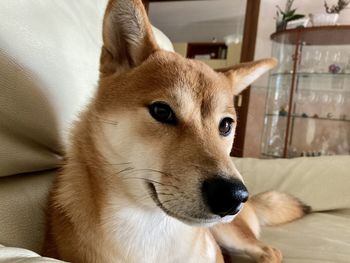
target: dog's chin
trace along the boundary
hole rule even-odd
[[[158,197],[158,195],[154,185],[152,183],[148,183],[148,187],[152,198],[155,203],[163,212],[169,216],[178,220],[188,225],[194,226],[205,227],[210,227],[216,225],[216,224],[229,223],[236,217],[238,213],[234,215],[228,215],[224,217],[212,214],[206,214],[202,216],[198,216],[196,217],[189,215],[181,215],[173,212],[163,206]]]
[[[235,215],[233,215],[222,217],[218,216],[214,216],[211,218],[204,218],[206,217],[201,218],[197,218],[189,216],[171,216],[179,220],[188,225],[200,227],[211,227],[217,224],[223,224],[232,222],[232,220],[237,216]]]

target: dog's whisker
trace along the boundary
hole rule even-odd
[[[171,198],[173,199],[169,199],[167,200],[161,201],[162,206],[163,205],[167,203],[172,202],[178,200],[175,198]]]
[[[127,167],[121,170],[116,173],[118,175],[125,172],[130,171],[131,171],[135,168],[131,167]]]
[[[141,171],[154,172],[159,173],[163,175],[166,175],[168,177],[176,178],[176,176],[172,174],[158,170],[149,168],[145,168],[137,169],[133,168],[134,170],[134,172],[143,172]],[[126,162],[125,164],[127,164]]]
[[[96,120],[96,121],[108,124],[114,125],[118,125],[118,122],[116,121],[103,118],[96,113],[92,113],[93,117],[94,115],[94,120]]]
[[[190,165],[201,170],[203,169],[203,166],[193,163],[189,163]]]
[[[137,197],[136,196],[135,201],[140,202],[144,201],[150,199],[148,200],[153,200],[152,196],[148,194],[145,194],[147,195]]]
[[[97,121],[103,123],[112,125],[117,126],[118,124],[118,122],[114,122],[109,120],[97,119]]]
[[[106,165],[117,166],[132,164],[131,163],[131,162],[116,163],[109,163],[107,162],[102,164]]]
[[[178,211],[176,211],[177,209],[174,211],[175,210],[173,209],[178,207],[178,203],[177,205],[175,201],[175,203],[169,207],[166,207],[167,210],[172,212],[173,213]]]
[[[170,193],[157,192],[157,193],[159,196],[164,195],[170,196],[174,196],[174,194]]]
[[[144,168],[142,169],[138,169],[136,170],[143,171],[148,171],[155,172],[159,173],[168,177],[176,178],[176,176],[170,173],[154,169],[148,168]]]
[[[149,179],[150,178],[136,177],[124,177],[123,180],[130,179],[134,179],[143,180],[149,182],[158,184],[164,186],[168,186],[176,188],[178,188],[178,187],[173,185],[167,184],[162,183],[155,180]]]
[[[147,181],[152,182],[164,185],[164,186],[168,186],[172,187],[176,189],[180,189],[176,186],[171,184],[168,184],[162,183],[153,179],[151,179],[143,177],[124,177],[124,179],[129,178],[139,179],[144,180],[149,180]],[[158,170],[152,169],[128,169],[131,170],[131,173],[144,172],[142,171],[154,172],[161,173],[163,172]],[[125,172],[123,171],[127,169],[123,169],[122,172]]]

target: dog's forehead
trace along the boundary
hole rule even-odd
[[[156,101],[163,101],[175,106],[177,110],[185,113],[196,112],[200,112],[202,116],[213,114],[216,112],[230,111],[234,115],[233,102],[233,90],[230,82],[224,74],[216,72],[208,66],[201,62],[184,58],[181,56],[172,52],[159,51],[154,53],[143,63],[139,66],[129,71],[122,74],[117,74],[104,78],[100,78],[98,93],[96,104],[99,109],[108,111],[120,107],[125,108],[142,107]]]
[[[232,106],[233,102],[233,92],[230,83],[225,76],[221,73],[216,72],[204,63],[194,60],[187,59],[177,54],[169,52],[160,52],[154,55],[150,62],[153,66],[154,72],[156,72],[153,77],[157,79],[157,83],[162,87],[155,87],[163,91],[175,100],[185,109],[194,104],[200,107],[203,113],[211,111],[218,106],[227,107]],[[160,92],[156,89],[156,93]]]
[[[162,75],[158,74],[156,75],[160,77],[167,77],[170,81],[172,77],[176,81],[182,81],[192,86],[193,89],[198,89],[200,93],[202,86],[211,86],[215,87],[222,86],[221,89],[227,88],[228,83],[223,75],[223,74],[216,72],[210,67],[201,61],[190,59],[185,58],[178,54],[173,52],[162,51],[158,51],[153,54],[150,58],[151,63],[157,68],[158,73],[162,73]]]

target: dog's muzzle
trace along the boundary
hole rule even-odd
[[[212,213],[224,217],[230,215],[234,215],[238,213],[242,208],[244,203],[248,200],[249,195],[247,190],[243,183],[239,180],[234,178],[215,177],[210,179],[205,180],[202,185],[202,194],[205,201],[209,208]]]

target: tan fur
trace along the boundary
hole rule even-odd
[[[299,200],[287,194],[274,191],[268,191],[270,192],[265,192],[252,197],[250,200],[251,205],[253,206],[259,220],[260,225],[265,226],[271,226],[286,223],[298,219],[302,217],[306,214],[310,212],[311,208],[305,205]],[[272,214],[271,211],[275,211]]]
[[[270,212],[274,205],[272,198],[265,194],[252,199],[231,224],[234,216],[221,217],[211,213],[201,194],[200,185],[204,179],[220,174],[242,180],[229,155],[233,140],[234,133],[226,137],[220,136],[218,129],[220,121],[226,117],[236,118],[232,97],[277,63],[273,58],[231,68],[217,73],[201,62],[186,59],[174,53],[161,51],[154,40],[147,16],[140,0],[111,0],[107,6],[103,26],[103,36],[104,42],[101,53],[100,80],[96,96],[74,126],[66,157],[66,163],[55,181],[50,195],[48,215],[48,227],[44,250],[45,255],[72,262],[96,263],[127,262],[223,262],[223,257],[218,245],[230,250],[234,249],[244,251],[260,262],[280,262],[280,253],[257,240],[259,229],[259,214],[266,221],[281,223],[302,216],[300,203],[295,202],[290,205],[288,197],[276,207],[281,208],[286,204],[292,209],[293,216],[288,215],[290,209],[284,209],[278,220],[267,218],[265,208]],[[157,100],[169,103],[179,122],[172,126],[158,122],[150,116],[148,106]]]

